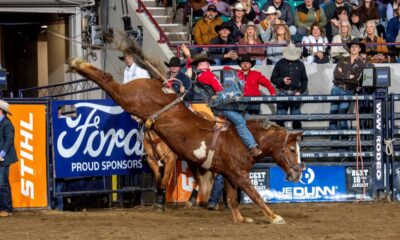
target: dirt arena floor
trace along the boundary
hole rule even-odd
[[[305,204],[277,204],[271,205],[274,211],[279,214],[288,222],[284,225],[268,225],[255,205],[241,205],[243,215],[255,218],[255,223],[249,224],[232,224],[230,211],[209,211],[203,208],[187,209],[181,207],[175,208],[169,207],[165,213],[154,212],[151,207],[143,207],[132,209],[118,209],[96,210],[81,212],[61,212],[48,210],[16,212],[14,216],[6,219],[0,219],[0,239],[4,240],[23,239],[86,239],[208,239],[329,239],[400,239],[400,203],[396,202],[380,203],[327,203]]]

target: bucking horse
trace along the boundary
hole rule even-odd
[[[192,112],[181,101],[177,101],[177,95],[163,92],[163,82],[156,78],[152,79],[137,79],[126,84],[122,84],[115,80],[112,75],[97,68],[81,59],[72,59],[69,66],[83,76],[93,81],[109,94],[114,101],[122,107],[125,111],[142,119],[147,120],[151,119],[153,123],[151,127],[164,142],[180,157],[200,167],[207,161],[212,144],[215,130],[214,123]],[[252,222],[252,219],[243,217],[239,210],[236,193],[237,186],[243,190],[255,204],[259,206],[269,222],[273,224],[285,224],[284,219],[272,211],[252,185],[249,176],[249,172],[256,161],[242,142],[234,127],[230,124],[226,131],[220,132],[219,138],[213,150],[214,154],[208,168],[213,172],[222,173],[226,181],[225,188],[227,195],[227,201],[230,208],[234,222]],[[272,156],[285,173],[288,181],[299,181],[304,167],[298,156],[298,147],[297,140],[301,133],[292,134],[286,131],[273,131],[268,135],[264,129],[263,121],[250,121],[248,125],[256,140],[260,146],[264,156],[272,152]],[[279,144],[279,151],[271,151],[278,146],[271,143],[271,139],[275,139]],[[168,111],[159,111],[163,109],[168,105]]]

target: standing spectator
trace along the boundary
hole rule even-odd
[[[215,5],[217,9],[217,10],[222,16],[231,17],[232,13],[230,6],[225,2],[221,0],[210,0],[208,4],[202,7],[203,12],[206,12],[209,5]]]
[[[243,4],[239,2],[237,3],[236,3],[233,9],[233,14],[232,18],[228,22],[232,28],[233,32],[232,30],[231,36],[235,43],[239,41],[243,36],[241,32],[241,28],[243,24],[247,24],[249,21],[246,17]]]
[[[134,56],[133,51],[128,48],[124,50],[123,56],[117,57],[126,64],[126,67],[124,71],[124,76],[123,83],[125,84],[129,82],[137,79],[146,78],[150,78],[150,76],[148,72],[144,69],[140,67],[134,62],[133,57]]]
[[[300,48],[296,48],[294,44],[290,43],[283,51],[283,59],[279,60],[274,68],[271,76],[271,80],[279,90],[279,95],[284,96],[297,96],[303,94],[307,90],[308,80],[305,67],[303,63],[299,60],[301,56],[302,51]],[[282,115],[286,115],[290,107],[290,114],[295,115],[301,114],[299,102],[293,102],[283,103],[277,103],[277,114]],[[300,121],[293,121],[293,129],[301,129],[302,125]],[[284,121],[278,121],[277,123],[282,126],[284,126]]]
[[[261,94],[259,90],[260,85],[265,87],[269,90],[270,95],[275,96],[276,92],[270,81],[258,71],[252,70],[250,69],[255,65],[255,61],[251,59],[250,55],[244,55],[238,60],[239,66],[242,68],[237,73],[239,79],[244,81],[243,96],[260,96]]]
[[[262,12],[260,17],[261,21],[265,19],[266,17],[265,12],[267,12],[268,8],[271,6],[276,7],[274,8],[280,12],[280,14],[279,19],[285,22],[289,27],[294,25],[293,11],[292,10],[289,4],[283,0],[270,0],[266,2],[262,8]]]
[[[334,70],[334,75],[333,86],[331,91],[331,95],[354,95],[356,88],[360,87],[360,78],[365,64],[359,54],[365,51],[365,44],[359,41],[359,39],[352,39],[354,40],[347,45],[350,49],[350,56],[346,57],[339,61]],[[330,114],[344,114],[348,113],[350,106],[350,102],[335,102],[331,103]],[[344,130],[348,129],[347,120],[339,120],[341,121],[332,120],[329,124],[329,130]]]
[[[172,86],[176,93],[182,93],[186,91],[189,91],[191,87],[191,81],[188,76],[185,75],[181,70],[182,65],[179,58],[177,57],[172,57],[169,62],[164,62],[164,64],[170,69],[167,73],[167,79],[173,79],[175,78],[181,81],[182,85],[177,82],[172,82]]]
[[[315,63],[319,64],[328,63],[329,61],[329,49],[327,46],[321,45],[317,45],[313,46],[307,46],[303,47],[303,57],[305,57],[306,58],[305,63],[312,64],[310,63]],[[323,31],[322,27],[317,23],[315,23],[311,25],[309,34],[308,36],[304,36],[302,40],[302,43],[307,44],[324,44],[329,43],[327,39],[327,38],[322,35]]]
[[[297,32],[295,40],[297,41],[301,41],[301,40],[310,30],[311,25],[316,22],[322,27],[322,28],[326,26],[327,22],[327,20],[324,11],[319,6],[317,2],[313,2],[313,0],[304,0],[304,3],[298,6],[297,5],[295,16],[295,24],[297,28]]]
[[[360,21],[360,15],[358,10],[352,10],[350,14],[351,30],[351,35],[355,38],[364,38],[365,36],[365,24],[361,22]]]
[[[238,0],[237,2],[241,3],[243,5],[246,19],[249,21],[252,21],[256,23],[259,23],[260,17],[259,19],[260,14],[260,10],[256,2],[252,0]]]
[[[350,50],[347,45],[347,43],[351,42],[353,38],[354,37],[350,35],[350,31],[351,25],[350,27],[350,22],[346,20],[340,22],[339,31],[341,33],[333,37],[333,39],[332,43],[342,44],[346,44],[345,46],[332,46],[331,49],[331,58],[335,60],[334,61],[335,63],[341,60],[342,58],[347,57],[350,55]]]
[[[196,44],[202,45],[206,45],[210,43],[211,39],[217,36],[218,35],[215,31],[215,26],[219,25],[223,22],[221,18],[218,16],[218,12],[215,5],[210,5],[207,7],[207,11],[202,19],[198,20],[195,25],[193,29],[194,40]]]
[[[211,58],[215,61],[216,65],[232,65],[236,64],[236,61],[238,57],[237,51],[236,51],[231,47],[224,47],[220,48],[210,48],[209,50],[209,54]],[[212,39],[211,38],[210,44],[214,44],[212,45],[219,44],[235,44],[231,37],[232,28],[231,25],[226,22],[223,22],[222,24],[215,26],[215,30],[218,34],[218,36]]]
[[[388,4],[387,3],[386,18],[388,22],[393,18],[396,17],[400,16],[399,15],[397,11],[400,5],[400,0],[390,0]]]
[[[14,145],[14,128],[10,120],[7,116],[7,114],[11,114],[9,111],[9,104],[1,99],[0,101],[0,152],[0,217],[7,217],[12,216],[13,212],[12,203],[12,197],[10,184],[9,179],[9,169],[11,164],[18,161]]]
[[[254,22],[250,22],[247,24],[242,26],[244,37],[239,41],[239,44],[243,44],[252,45],[261,44],[258,34],[256,30],[256,26]],[[252,60],[256,61],[257,66],[258,65],[265,65],[265,52],[263,47],[255,47],[248,46],[244,47],[240,47],[238,48],[238,52],[239,56],[242,56],[246,54],[250,55]]]
[[[275,24],[285,24],[284,20],[279,19],[279,17],[281,13],[274,8],[276,7],[270,6],[266,11],[263,10],[264,14],[265,12],[266,17],[263,21],[262,20],[258,26],[257,26],[260,33],[260,36],[263,42],[266,43],[271,41],[273,37],[274,27]]]
[[[374,0],[364,0],[363,4],[362,5],[358,10],[360,14],[360,22],[365,24],[367,21],[372,20],[376,22],[374,23],[378,23],[379,21],[379,14],[377,8],[375,8],[375,5]]]
[[[397,12],[396,17],[392,18],[387,24],[386,37],[387,42],[398,42],[395,40],[399,37],[400,31],[400,8],[399,6],[396,10]],[[397,57],[399,52],[398,49],[400,46],[390,46],[391,50]],[[397,58],[397,62],[399,62],[400,58]]]
[[[277,24],[279,25],[275,25],[275,30],[273,35],[274,37],[270,43],[277,44],[287,44],[291,41],[290,36],[289,28],[284,24]],[[283,51],[284,47],[282,46],[269,46],[267,49],[267,64],[270,64],[275,65],[283,56]]]
[[[372,63],[382,63],[389,62],[389,58],[388,57],[389,51],[386,45],[367,45],[366,54],[367,52],[367,62]],[[366,32],[367,36],[363,39],[363,42],[367,44],[380,43],[385,43],[385,39],[375,35],[376,25],[374,20],[368,20],[366,24]]]

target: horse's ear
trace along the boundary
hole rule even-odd
[[[292,131],[289,133],[297,138],[299,138],[304,135],[302,134],[305,132],[301,131]]]

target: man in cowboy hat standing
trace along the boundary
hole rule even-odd
[[[216,62],[216,65],[231,65],[236,64],[236,61],[238,57],[237,51],[236,51],[231,47],[224,47],[220,48],[210,48],[209,50],[209,54],[212,59]],[[218,36],[212,39],[211,38],[210,44],[216,45],[229,44],[235,44],[234,40],[231,37],[232,28],[227,22],[223,22],[222,24],[215,26],[215,30],[218,34]]]
[[[123,83],[125,84],[131,81],[142,78],[150,78],[149,74],[145,69],[141,68],[134,62],[132,50],[128,49],[124,49],[123,56],[117,57],[126,64],[126,67],[124,71],[124,76]]]
[[[274,68],[271,76],[271,80],[279,90],[279,95],[287,96],[300,95],[304,93],[307,90],[308,80],[305,67],[302,61],[299,60],[301,55],[302,51],[301,49],[296,47],[292,42],[283,50],[283,58],[277,62]],[[277,104],[277,114],[283,115],[287,114],[287,113],[290,108],[290,113],[293,115],[301,114],[300,107],[300,103],[294,102],[286,103],[282,102]],[[293,129],[301,129],[302,126],[300,121],[293,121]],[[278,121],[277,123],[282,126],[284,126],[284,121]]]
[[[169,62],[164,62],[164,64],[170,69],[167,73],[167,79],[171,79],[175,78],[181,81],[182,85],[178,82],[173,82],[172,85],[173,89],[178,93],[182,93],[186,90],[187,91],[189,91],[191,86],[191,81],[188,76],[185,75],[181,70],[182,65],[180,59],[177,57],[172,57]]]
[[[360,53],[364,53],[366,48],[365,44],[358,39],[354,39],[349,43],[347,44],[350,50],[350,56],[346,57],[339,61],[337,65],[334,70],[334,79],[333,81],[334,85],[331,91],[331,95],[353,95],[358,87],[360,87],[360,80],[362,72],[364,68],[365,64],[363,60],[360,55]],[[346,114],[350,107],[350,102],[336,102],[331,103],[330,114]],[[332,120],[329,125],[329,130],[348,129],[347,120],[338,121]]]
[[[9,109],[9,104],[1,99],[0,102],[0,217],[7,217],[12,215],[12,203],[11,190],[9,180],[9,168],[11,164],[17,162],[17,157],[16,152],[14,146],[14,128],[11,122],[7,116],[7,114],[10,114]]]

